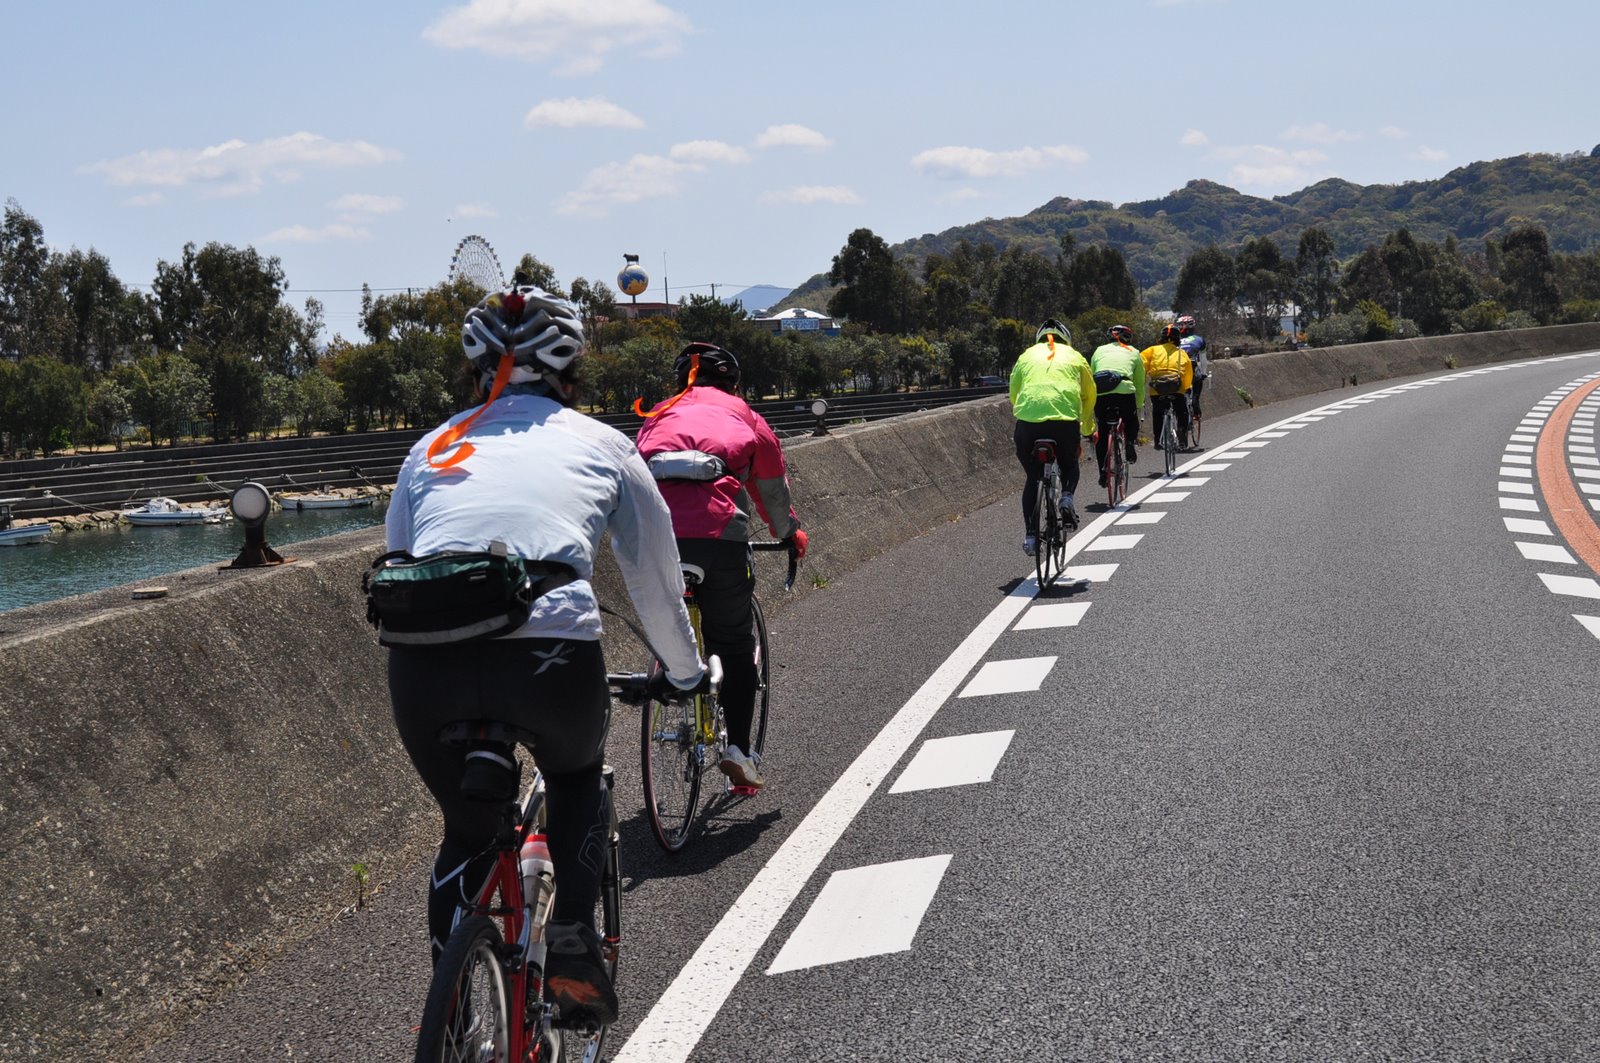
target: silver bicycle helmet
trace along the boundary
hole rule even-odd
[[[528,367],[538,375],[563,372],[584,350],[586,342],[581,321],[572,303],[532,285],[518,285],[504,291],[491,294],[468,312],[462,325],[461,340],[465,355],[482,372],[493,372],[502,355],[510,352],[515,366]]]
[[[1035,340],[1036,343],[1045,342],[1048,336],[1054,336],[1059,342],[1070,345],[1072,341],[1072,336],[1068,327],[1055,319],[1047,319],[1038,329]]]

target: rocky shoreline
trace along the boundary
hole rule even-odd
[[[121,510],[100,510],[81,514],[14,519],[11,527],[35,527],[48,524],[52,535],[58,532],[73,532],[106,528],[129,523]],[[393,485],[337,488],[330,492],[345,498],[371,498],[375,500],[387,498],[392,491]],[[227,497],[213,499],[191,500],[180,503],[181,508],[202,511],[226,508],[230,502]],[[281,512],[284,508],[274,494],[272,507],[275,512]],[[229,514],[222,519],[231,520],[233,516]]]

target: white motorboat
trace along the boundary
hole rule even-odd
[[[331,509],[360,508],[373,506],[375,499],[373,495],[347,495],[326,487],[322,491],[281,494],[275,496],[285,511]]]
[[[11,504],[23,500],[16,498],[11,499],[0,499],[0,546],[15,546],[48,541],[51,526],[47,523],[32,525],[17,525],[13,523],[11,508]]]
[[[131,524],[145,526],[173,526],[212,523],[219,523],[229,517],[227,507],[186,508],[168,497],[154,497],[141,507],[122,510],[120,515]]]

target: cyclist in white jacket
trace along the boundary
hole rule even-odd
[[[600,646],[601,618],[592,583],[598,541],[607,532],[647,637],[666,665],[662,681],[681,690],[697,688],[704,674],[688,619],[671,517],[643,460],[625,435],[575,410],[575,364],[586,344],[580,320],[571,304],[528,284],[491,295],[466,315],[462,343],[488,396],[483,405],[452,418],[414,446],[399,474],[386,519],[387,546],[419,557],[451,551],[503,551],[564,575],[535,600],[527,623],[499,639],[425,646],[391,646],[388,673],[394,716],[406,751],[443,812],[444,834],[433,875],[429,919],[435,961],[463,906],[473,900],[492,865],[491,845],[502,800],[517,792],[514,748],[504,738],[474,746],[471,770],[463,750],[443,744],[441,731],[464,720],[504,723],[529,747],[547,782],[550,855],[560,884],[548,933],[547,992],[566,1016],[586,1011],[597,1024],[615,1021],[617,1005],[593,924],[601,861],[588,858],[609,832],[601,768],[611,704]]]

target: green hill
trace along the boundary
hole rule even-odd
[[[1113,206],[1110,202],[1059,197],[1018,218],[988,219],[891,245],[895,255],[921,263],[929,253],[947,253],[963,240],[1005,248],[1015,244],[1053,254],[1061,234],[1071,232],[1080,246],[1103,243],[1120,249],[1148,304],[1162,308],[1170,302],[1179,270],[1191,252],[1212,244],[1231,251],[1250,238],[1271,237],[1290,258],[1304,229],[1319,225],[1333,237],[1340,258],[1349,258],[1399,228],[1438,243],[1453,234],[1465,252],[1481,250],[1485,237],[1497,237],[1519,225],[1531,223],[1544,227],[1554,251],[1579,254],[1600,244],[1600,212],[1593,195],[1600,186],[1600,149],[1584,154],[1533,154],[1465,165],[1436,180],[1365,186],[1338,179],[1325,180],[1293,193],[1268,199],[1248,195],[1212,181],[1195,180],[1162,198]],[[832,292],[824,272],[801,284],[778,308],[803,305],[821,309]]]

